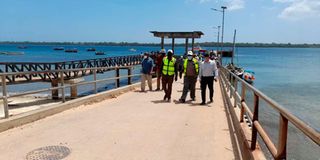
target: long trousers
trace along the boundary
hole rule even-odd
[[[185,100],[187,96],[189,89],[190,91],[190,95],[191,99],[194,99],[195,97],[195,84],[197,80],[197,77],[195,76],[184,76],[184,83],[183,92],[181,98],[181,99]]]
[[[161,73],[158,71],[156,75],[157,77],[157,88],[155,89],[160,89],[161,81]],[[163,90],[163,87],[162,88]]]
[[[167,75],[162,75],[162,86],[164,90],[165,94],[165,98],[171,99],[172,88],[173,78],[174,80],[174,75],[171,76]]]
[[[210,94],[210,96],[209,97],[211,101],[213,100],[213,96],[214,90],[213,91],[214,77],[212,76],[210,77],[201,77],[201,92],[202,102],[204,102],[205,104],[206,100],[206,87],[208,86]]]
[[[147,80],[148,85],[150,92],[152,89],[152,75],[150,74],[142,74],[141,77],[141,91],[145,91],[145,81]]]

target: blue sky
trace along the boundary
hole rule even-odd
[[[254,42],[309,43],[320,43],[320,0],[89,0],[0,0],[0,41],[64,41],[87,42],[112,41],[117,42],[125,41],[132,42],[159,42],[159,39],[153,37],[148,31],[203,31],[205,35],[200,41],[216,41],[217,30],[212,27],[221,25],[222,13],[210,10],[210,8],[219,8],[223,5],[227,6],[225,17],[225,41],[232,41],[233,30],[236,28],[238,33],[237,38],[237,42]]]

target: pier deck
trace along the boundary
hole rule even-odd
[[[184,159],[200,160],[211,159],[235,159],[235,151],[231,141],[226,113],[219,84],[215,83],[214,103],[204,106],[200,106],[200,90],[197,88],[197,102],[187,102],[183,104],[176,103],[182,93],[182,80],[173,83],[172,100],[171,104],[162,100],[164,94],[163,91],[142,93],[138,92],[140,89],[123,94],[115,98],[84,106],[79,107],[23,126],[0,133],[0,159],[12,160],[21,159],[26,159],[27,154],[35,149],[47,146],[67,146],[72,152],[65,158],[69,160],[96,159],[121,159],[125,160],[130,159],[171,160]]]

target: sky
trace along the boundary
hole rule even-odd
[[[222,25],[222,12],[212,10],[211,8],[220,9],[221,6],[226,6],[225,15],[224,40],[231,42],[233,37],[233,33],[236,28],[237,32],[237,42],[286,43],[320,43],[320,0],[89,0],[0,0],[0,41],[73,42],[139,42],[156,43],[160,41],[158,38],[153,37],[149,31],[202,31],[205,35],[196,42],[208,42],[217,41],[218,29],[214,28]],[[179,39],[177,42],[182,42],[184,41]],[[165,41],[169,43],[170,39]]]

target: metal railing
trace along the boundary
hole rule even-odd
[[[53,72],[47,73],[49,72],[34,72],[36,71],[60,70],[67,70],[64,72],[64,76],[70,79],[74,78],[89,75],[93,72],[89,72],[74,70],[72,71],[71,69],[83,68],[108,67],[108,68],[98,70],[98,72],[103,72],[108,71],[109,67],[124,66],[128,66],[140,64],[142,60],[142,55],[129,55],[127,56],[120,56],[103,58],[95,59],[79,60],[58,62],[0,62],[0,73],[20,72],[20,74],[11,74],[6,76],[6,80],[10,83],[7,84],[22,83],[36,81],[50,81],[59,77],[59,75]],[[33,72],[35,73],[26,75],[25,72]]]
[[[120,87],[120,79],[124,78],[128,78],[128,84],[132,84],[132,77],[141,76],[141,74],[132,74],[133,72],[132,71],[134,66],[126,66],[124,67],[99,67],[87,68],[71,69],[61,70],[41,71],[19,72],[4,73],[0,73],[1,80],[2,94],[0,97],[3,101],[4,110],[5,118],[9,118],[9,114],[8,99],[11,98],[16,97],[33,94],[44,92],[61,90],[61,96],[62,102],[66,102],[65,92],[65,88],[70,87],[76,87],[81,85],[85,85],[94,84],[93,91],[96,95],[97,91],[97,83],[102,82],[113,80],[115,80],[115,86],[116,88]],[[29,91],[21,93],[10,95],[8,94],[7,89],[7,84],[6,77],[9,76],[19,75],[20,74],[28,75],[39,74],[54,74],[59,75],[56,80],[58,80],[60,84],[61,85],[57,87],[53,87],[37,90]],[[66,77],[65,77],[64,73],[67,72],[76,72],[74,71],[79,71],[77,72],[83,71],[87,72],[88,71],[93,73],[93,79],[94,80],[90,81],[81,82],[73,84],[65,85],[65,79],[70,79]],[[111,78],[99,79],[98,81],[97,76],[97,71],[99,71],[100,70],[114,70],[115,72],[115,76]],[[128,71],[128,75],[126,76],[120,76],[120,69],[127,69]]]
[[[244,122],[244,115],[248,115],[252,123],[251,138],[251,142],[250,146],[249,146],[251,150],[255,150],[257,145],[257,134],[259,134],[270,152],[275,159],[286,159],[287,148],[288,126],[288,122],[292,123],[296,127],[305,135],[318,145],[320,145],[320,133],[314,129],[292,114],[279,104],[245,81],[227,69],[221,66],[220,73],[220,78],[223,84],[223,88],[226,93],[229,92],[230,99],[229,99],[228,95],[223,98],[227,98],[230,100],[233,97],[234,101],[233,103],[233,107],[237,107],[237,104],[240,103],[240,123]],[[278,136],[279,134],[277,146],[273,143],[270,137],[264,129],[259,120],[259,101],[261,100],[265,101],[268,107],[271,107],[279,113],[279,117],[280,119],[279,123]],[[254,96],[253,109],[253,113],[250,109],[246,102],[246,94],[248,91],[252,91]],[[241,83],[241,93],[238,92],[238,84]]]

